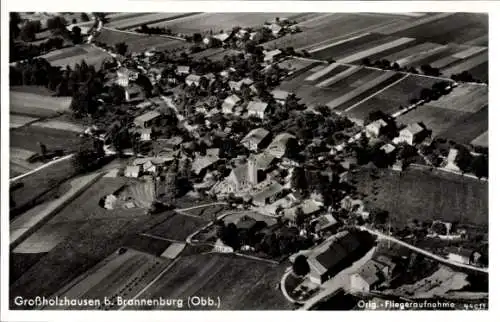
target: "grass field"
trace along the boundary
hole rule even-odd
[[[297,50],[315,48],[320,45],[325,45],[366,32],[376,32],[377,29],[388,24],[403,22],[415,18],[391,15],[382,15],[366,13],[336,13],[332,14],[324,14],[316,19],[312,19],[298,24],[302,31],[301,33],[289,35],[267,43],[263,45],[269,49],[292,46]]]
[[[113,46],[118,43],[123,42],[127,44],[129,52],[140,52],[148,49],[155,48],[158,50],[172,50],[184,47],[188,47],[187,43],[181,40],[174,39],[155,35],[150,36],[131,32],[127,32],[108,29],[104,27],[95,39],[98,42],[104,43],[110,46]]]
[[[108,24],[107,22],[106,27],[114,28],[119,29],[132,29],[137,28],[145,24],[149,25],[165,21],[174,20],[177,18],[183,17],[187,15],[196,15],[196,13],[181,13],[176,12],[172,13],[163,12],[161,13],[151,13],[138,16],[135,16],[117,20],[112,18]]]
[[[139,292],[150,282],[168,265],[170,261],[131,249],[127,249],[125,253],[121,254],[116,251],[100,263],[71,282],[60,290],[53,296],[66,297],[72,299],[99,299],[103,301],[105,297],[112,298],[119,296],[125,298],[129,298],[135,296]],[[80,307],[68,307],[65,309],[96,309],[98,308]],[[59,307],[44,307],[44,309],[62,309]],[[113,307],[103,305],[99,308]]]
[[[213,205],[213,206],[198,208],[193,209],[185,211],[181,211],[189,215],[198,216],[204,219],[210,220],[214,220],[215,219],[229,209],[230,207],[226,205]]]
[[[474,113],[478,111],[488,104],[488,87],[483,85],[472,84],[464,83],[466,84],[461,84],[454,88],[452,92],[440,98],[439,100],[430,102],[429,105],[437,107],[466,112]]]
[[[389,211],[392,225],[402,227],[412,220],[417,219],[422,221],[437,219],[450,222],[457,220],[461,223],[475,225],[488,225],[488,183],[452,174],[434,171],[430,172],[411,168],[401,173],[387,169],[378,171],[379,175],[375,178],[371,175],[371,171],[365,168],[353,175],[358,191],[368,196],[364,199],[369,207],[379,207]]]
[[[472,141],[471,140],[471,144],[484,147],[488,147],[488,130],[477,137]]]
[[[411,75],[375,96],[362,103],[348,112],[348,116],[359,119],[364,119],[370,112],[379,110],[388,113],[393,113],[399,110],[399,106],[408,106],[410,99],[419,97],[420,93],[423,88],[430,88],[437,80],[432,78],[413,75]]]
[[[268,21],[273,21],[277,17],[286,17],[290,19],[300,19],[301,16],[309,14],[305,13],[292,13],[252,12],[239,12],[228,13],[204,13],[184,18],[152,24],[150,27],[159,27],[170,28],[175,33],[191,34],[194,33],[199,32],[203,33],[211,30],[216,33],[222,30],[232,30],[232,28],[236,26],[245,27],[256,27],[262,25]]]
[[[10,114],[9,126],[11,129],[14,128],[18,128],[23,126],[29,123],[31,123],[37,120],[37,118],[27,116],[19,115],[12,114],[11,116]]]
[[[60,120],[43,120],[45,121],[35,122],[30,126],[59,130],[71,132],[82,133],[85,129],[85,127],[81,125],[73,123]]]
[[[83,59],[89,65],[93,65],[98,69],[101,65],[104,60],[110,57],[108,54],[100,49],[90,45],[85,44],[53,51],[48,54],[41,56],[46,59],[54,66],[59,66],[64,67],[68,66],[68,65],[72,67],[81,63]]]
[[[71,97],[53,97],[45,95],[14,90],[10,90],[10,113],[14,113],[19,115],[35,117],[43,117],[52,116],[62,112],[68,111],[71,101]]]
[[[287,301],[276,286],[285,270],[287,263],[276,265],[235,256],[219,254],[201,254],[182,258],[178,261],[154,284],[142,294],[139,298],[177,298],[186,299],[190,296],[210,297],[216,300],[220,297],[220,307],[190,308],[195,309],[248,310],[254,309],[269,310],[276,310],[293,309],[292,304]],[[170,307],[151,307],[148,309],[174,309]],[[186,302],[182,309],[189,309]],[[126,309],[139,309],[133,306]]]
[[[489,78],[489,66],[488,62],[485,62],[469,70],[469,73],[475,78],[479,80],[484,82],[488,82]]]
[[[181,241],[185,241],[186,238],[200,228],[207,224],[209,220],[201,217],[199,218],[194,217],[175,213],[170,216],[156,226],[149,230],[145,232],[145,233],[163,238],[166,238]]]
[[[464,116],[458,120],[451,126],[446,130],[440,133],[439,132],[439,136],[449,139],[462,144],[468,144],[483,133],[488,130],[488,107],[486,106],[477,112],[468,114]]]
[[[450,77],[453,74],[458,74],[464,71],[468,71],[474,69],[474,68],[484,64],[488,65],[488,51],[486,51],[474,56],[467,59],[462,60],[448,67],[442,71],[443,75]]]
[[[412,37],[426,41],[447,44],[452,42],[457,43],[464,43],[475,39],[488,33],[488,15],[479,13],[456,13],[440,19],[391,34],[403,37]]]
[[[52,150],[62,149],[66,152],[71,152],[77,150],[82,139],[74,132],[66,131],[55,129],[31,126],[20,128],[10,130],[10,141],[11,147],[20,148],[33,151],[41,151],[38,142],[40,142],[46,145],[47,149]]]

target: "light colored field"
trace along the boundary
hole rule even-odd
[[[58,56],[54,56],[48,59],[52,66],[59,66],[64,67],[68,65],[73,68],[76,64],[80,64],[84,60],[88,65],[92,65],[96,67],[96,68],[100,68],[103,61],[110,57],[108,53],[96,47],[88,45],[84,45],[80,48],[84,49],[84,52],[69,52]]]
[[[431,66],[435,68],[442,69],[450,65],[459,61],[460,59],[451,55],[442,58],[431,63]]]
[[[431,50],[437,47],[440,47],[441,45],[433,43],[426,42],[400,51],[387,56],[384,58],[391,62],[394,62],[399,60],[410,56],[414,54]]]
[[[28,150],[19,148],[11,147],[10,148],[10,158],[13,159],[26,160],[35,154],[35,152]]]
[[[334,109],[340,105],[341,105],[360,95],[366,91],[393,77],[397,73],[393,72],[387,72],[366,83],[339,97],[333,100],[326,104],[330,108]]]
[[[471,47],[465,50],[455,54],[452,56],[461,59],[466,59],[479,53],[488,49],[485,47],[481,47],[473,46],[475,47]]]
[[[263,215],[259,213],[253,211],[249,211],[247,212],[240,212],[229,215],[225,217],[224,218],[224,222],[227,224],[231,223],[235,223],[236,224],[242,217],[247,216],[252,218],[256,220],[257,221],[265,221],[268,226],[272,225],[276,223],[276,219],[272,218],[273,217]]]
[[[28,254],[49,252],[67,237],[71,230],[64,229],[64,226],[59,225],[54,227],[50,225],[45,225],[30,236],[14,249],[14,253]]]
[[[10,177],[12,177],[20,175],[36,168],[43,163],[38,162],[34,163],[31,163],[27,161],[29,158],[35,154],[35,152],[29,150],[18,148],[10,147],[10,155],[9,159],[10,167]]]
[[[333,85],[337,82],[347,77],[352,75],[363,68],[364,67],[358,66],[350,66],[348,69],[338,74],[319,83],[315,86],[321,87],[325,87]],[[310,79],[305,79],[308,80]]]
[[[473,145],[475,145],[484,147],[488,147],[488,131],[485,132],[476,138],[470,143]]]
[[[17,128],[29,123],[37,120],[37,118],[19,115],[14,115],[13,113],[10,117],[9,127],[12,128]]]
[[[345,43],[364,37],[369,35],[371,33],[365,33],[361,34],[334,42],[329,44],[322,45],[317,47],[314,47],[309,50],[308,49],[309,53],[313,53],[332,47]]]
[[[442,96],[439,100],[431,102],[428,104],[436,107],[449,109],[457,111],[475,113],[488,104],[488,87],[483,85],[471,84],[461,84],[453,89],[453,91],[447,95]]]
[[[396,61],[399,65],[399,66],[404,67],[411,65],[426,58],[438,53],[443,52],[448,49],[448,46],[444,45],[441,46],[432,48],[428,50],[419,52],[419,53],[410,54],[409,56],[402,58]]]
[[[335,63],[333,63],[327,66],[328,67],[317,66],[318,70],[311,70],[311,71],[315,72],[304,79],[307,81],[315,81],[320,78],[326,75],[330,72],[334,70],[335,68],[339,66],[339,64]]]
[[[285,60],[279,63],[278,62],[278,67],[292,71],[298,71],[306,68],[314,63],[313,61],[305,59],[293,58]]]
[[[49,128],[53,129],[62,130],[79,133],[81,133],[86,129],[81,125],[63,121],[55,120],[49,120],[45,121],[37,122],[31,125],[37,127]]]
[[[111,20],[110,22],[106,24],[106,27],[114,28],[119,29],[129,29],[136,28],[144,24],[152,24],[159,23],[165,20],[173,19],[180,16],[184,15],[185,13],[176,12],[170,13],[163,12],[161,13],[155,13],[138,16],[125,19],[115,20],[116,21]]]
[[[205,13],[185,18],[162,22],[156,24],[152,24],[151,27],[163,27],[172,29],[173,32],[183,33],[206,32],[211,30],[215,32],[222,30],[229,30],[236,26],[247,27],[255,27],[263,24],[268,21],[273,21],[277,17],[285,17],[292,18],[298,13],[280,13],[262,12],[256,13],[252,12],[243,13],[245,12],[234,13]]]
[[[123,42],[127,44],[129,52],[141,52],[151,48],[155,48],[158,50],[171,50],[181,48],[189,45],[184,41],[156,35],[147,36],[147,35],[110,29],[104,27],[96,38],[96,41],[104,43],[109,46],[113,46],[118,43]]]
[[[482,35],[484,36],[480,36],[465,43],[465,45],[476,46],[488,46],[488,35]]]
[[[444,108],[437,107],[425,104],[397,118],[397,120],[403,124],[409,124],[417,122],[422,122],[428,129],[432,130],[432,136],[434,137],[439,136],[439,134],[446,131],[459,120],[465,117],[471,113]]]
[[[48,116],[56,113],[68,111],[71,101],[71,97],[54,97],[22,92],[10,91],[10,106],[11,112],[28,115]]]
[[[475,56],[470,58],[464,61],[450,67],[442,71],[443,75],[447,75],[458,74],[464,71],[468,71],[469,70],[488,61],[488,53],[487,51]]]
[[[384,51],[415,41],[415,38],[409,38],[403,37],[387,43],[373,47],[369,49],[347,56],[338,60],[339,63],[351,63],[365,58]]]

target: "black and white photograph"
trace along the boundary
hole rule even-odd
[[[8,170],[8,214],[2,233],[7,235],[8,276],[2,287],[7,288],[9,311],[192,311],[276,310],[285,311],[489,311],[489,146],[488,142],[489,46],[489,12],[385,12],[382,6],[378,12],[159,12],[127,12],[124,5],[115,12],[9,12],[8,47],[2,54],[8,56],[8,78],[2,92],[9,102],[1,119],[9,129],[8,162],[1,165]]]

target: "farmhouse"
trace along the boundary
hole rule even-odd
[[[349,264],[353,254],[356,252],[360,245],[360,244],[356,237],[349,233],[348,233],[329,244],[320,245],[307,259],[310,267],[309,277],[312,282],[317,284],[321,284],[328,280]]]
[[[219,239],[218,238],[214,245],[214,250],[215,252],[226,253],[231,253],[234,251],[232,247],[226,245]]]
[[[117,75],[116,83],[120,86],[124,87],[128,87],[129,83],[129,78],[130,72],[127,68],[123,67],[121,67],[116,71]]]
[[[282,54],[282,51],[278,49],[274,49],[276,50],[268,51],[264,51],[264,62],[269,63],[271,63]]]
[[[393,142],[397,144],[398,143],[406,142],[407,144],[412,145],[417,143],[424,139],[426,135],[426,132],[424,127],[417,123],[412,123],[400,131],[398,137],[394,138]]]
[[[259,149],[264,147],[267,142],[266,142],[270,137],[270,132],[263,128],[257,128],[252,130],[241,140],[241,144],[251,151],[256,151]]]
[[[366,133],[367,137],[371,138],[375,138],[379,137],[382,133],[384,128],[388,125],[384,120],[380,119],[377,120],[367,125],[365,129],[366,129]]]
[[[125,170],[124,175],[126,177],[136,178],[139,177],[140,171],[140,167],[138,166],[127,166]]]
[[[254,116],[261,119],[264,119],[266,115],[269,111],[269,107],[267,103],[255,101],[252,101],[248,104],[247,108],[248,116]]]
[[[390,155],[395,152],[396,148],[395,146],[389,143],[387,143],[381,147],[380,150],[384,151],[385,154]]]
[[[285,209],[284,214],[284,218],[290,221],[291,224],[295,225],[297,222],[296,223],[297,217],[297,212],[300,208],[305,217],[309,217],[321,211],[321,204],[311,199],[306,199],[300,204],[296,206],[291,208]]]
[[[152,137],[152,129],[150,128],[139,128],[136,133],[138,133],[141,141],[151,141]]]
[[[283,105],[285,104],[286,100],[290,94],[289,92],[283,90],[277,89],[276,89],[271,92],[271,93],[276,102],[277,102]]]
[[[334,218],[332,214],[325,214],[321,216],[314,220],[315,228],[316,231],[322,231],[335,227],[338,223],[338,221]]]
[[[160,113],[156,111],[150,111],[146,113],[139,116],[134,119],[134,124],[139,127],[146,128],[148,128],[152,126],[155,122],[157,120],[161,117]]]
[[[219,157],[217,156],[212,156],[208,155],[203,157],[200,156],[196,158],[193,162],[192,167],[193,172],[198,176],[204,176],[204,175],[208,169],[209,168],[213,166],[219,161]]]
[[[176,74],[179,75],[188,75],[190,72],[190,67],[188,66],[177,66],[176,70]]]
[[[381,285],[384,282],[389,280],[395,267],[395,263],[393,263],[388,257],[380,256],[374,259],[371,259],[362,266],[359,271],[355,273],[350,276],[351,290],[356,292],[360,292],[367,293]]]
[[[233,94],[227,97],[222,104],[222,112],[225,114],[229,114],[233,113],[234,108],[241,102],[241,100],[238,96]]]
[[[270,213],[278,215],[279,214],[275,212],[279,209],[277,208],[286,209],[293,206],[292,205],[296,203],[298,199],[296,198],[294,194],[290,193],[285,196],[284,197],[277,200],[273,203],[267,206],[266,209]]]
[[[129,85],[129,86],[125,88],[125,100],[128,102],[136,102],[143,101],[145,98],[145,94],[143,88],[138,85],[134,83],[130,84]]]
[[[212,37],[222,42],[223,43],[229,39],[231,35],[227,33],[219,33],[221,34],[213,35]]]
[[[253,85],[254,81],[252,79],[248,78],[245,78],[237,82],[233,81],[230,81],[229,84],[230,89],[236,92],[237,92],[241,91],[241,87],[244,85],[249,86]]]
[[[270,171],[275,163],[276,159],[275,156],[265,151],[264,152],[254,155],[250,158],[255,160],[255,165],[258,170],[266,172]]]
[[[284,187],[280,184],[276,182],[273,182],[260,191],[252,195],[252,201],[254,205],[259,206],[264,206],[267,204],[272,203],[277,200],[284,189]]]
[[[288,142],[291,140],[296,140],[295,136],[291,134],[285,132],[277,135],[274,139],[270,144],[267,149],[268,152],[273,155],[277,158],[281,158],[284,156],[287,151]]]
[[[192,74],[191,74],[187,76],[185,80],[185,83],[189,86],[196,85],[194,86],[198,87],[200,83],[201,76],[196,75]]]

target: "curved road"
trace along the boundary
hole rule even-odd
[[[378,231],[361,226],[357,227],[361,230],[366,231],[379,238],[387,240],[396,243],[412,250],[425,256],[433,259],[444,264],[449,265],[455,267],[463,268],[474,271],[488,274],[488,268],[478,267],[457,262],[449,260],[443,257],[437,255],[430,252],[407,243]]]

